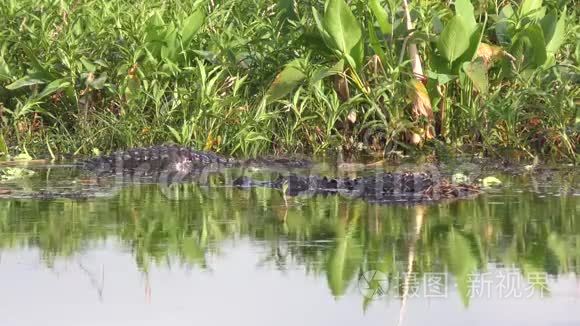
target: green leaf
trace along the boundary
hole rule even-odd
[[[206,16],[204,11],[200,8],[198,8],[188,17],[184,20],[183,25],[181,32],[182,41],[185,47],[189,44],[193,37],[201,27],[204,24]]]
[[[177,130],[170,126],[167,126],[170,131],[175,138],[175,139],[178,143],[182,143],[182,141],[181,136]]]
[[[86,57],[81,57],[80,60],[85,69],[89,72],[95,72],[96,70],[96,66],[85,58]]]
[[[576,62],[580,61],[580,42],[576,42],[576,46],[574,51],[574,55]]]
[[[360,42],[356,44],[346,56],[346,58],[349,62],[350,66],[357,70],[361,68],[364,60],[364,43],[362,37],[360,41]],[[352,58],[352,62],[350,62],[349,58]]]
[[[520,16],[529,16],[530,18],[537,19],[541,18],[543,16],[542,5],[542,0],[524,0],[519,8]]]
[[[160,10],[156,10],[150,19],[150,24],[156,26],[164,26],[165,24],[165,23],[162,17]]]
[[[555,66],[557,62],[556,61],[555,55],[552,53],[547,53],[547,57],[545,62],[541,66],[545,69]]]
[[[318,30],[321,36],[323,41],[329,49],[334,50],[338,50],[336,45],[333,40],[331,36],[328,32],[322,21],[323,19],[320,15],[318,11],[314,7],[312,8],[313,12],[313,17]]]
[[[37,85],[46,83],[46,80],[34,77],[28,76],[26,76],[22,78],[4,87],[7,89],[12,90],[18,89],[23,87]]]
[[[389,22],[388,14],[386,10],[381,5],[379,0],[369,0],[369,7],[374,15],[382,33],[386,35],[390,34],[392,31],[392,26]]]
[[[451,81],[456,79],[458,77],[454,75],[442,74],[437,74],[436,78],[439,84],[442,85],[446,84]]]
[[[57,79],[57,76],[54,74],[49,72],[39,61],[33,51],[29,48],[25,48],[24,50],[28,59],[28,63],[33,67],[33,72],[27,75],[32,76],[37,79],[42,79],[46,81],[51,80]]]
[[[510,26],[511,22],[510,21],[511,17],[513,17],[514,13],[512,6],[508,4],[508,5],[502,8],[499,14],[499,19],[495,26],[496,34],[500,43],[505,44],[511,44],[511,38],[513,37]]]
[[[487,69],[482,59],[477,60],[472,62],[467,62],[463,64],[463,69],[466,74],[473,84],[478,91],[483,94],[487,94],[489,86],[488,76],[487,73]]]
[[[448,23],[441,34],[437,43],[437,47],[450,64],[451,63],[461,56],[468,48],[470,43],[470,35],[461,16],[454,16]]]
[[[165,59],[169,59],[170,61],[175,62],[177,54],[178,47],[177,38],[177,31],[173,23],[168,29],[165,35],[164,44],[161,49],[161,58]]]
[[[109,66],[109,64],[103,60],[102,59],[98,59],[94,61],[95,64],[105,68],[108,68]]]
[[[105,71],[100,77],[95,79],[89,83],[89,86],[97,90],[103,89],[104,86],[107,79],[107,74]]]
[[[462,17],[465,23],[465,26],[469,29],[470,34],[474,32],[477,26],[474,13],[474,8],[470,0],[456,0],[455,7],[456,15]]]
[[[338,49],[344,54],[349,54],[354,47],[358,45],[362,38],[362,32],[358,22],[350,9],[344,0],[328,0],[328,1],[324,16],[324,25],[327,32],[332,38]]]
[[[146,24],[145,33],[145,41],[147,46],[146,49],[152,54],[155,59],[159,59],[160,53],[161,55],[161,50],[164,45],[164,41],[167,33],[165,25],[159,11],[156,11],[148,20]]]
[[[538,24],[533,24],[516,34],[514,38],[513,53],[517,54],[516,57],[523,56],[525,68],[535,68],[544,64],[547,59],[547,54],[542,29]]]
[[[452,70],[457,73],[462,67],[463,63],[467,62],[471,62],[476,56],[477,51],[479,47],[483,31],[483,26],[479,25],[469,38],[469,47],[456,61]]]
[[[71,85],[70,82],[69,82],[64,79],[57,79],[48,84],[43,90],[39,95],[38,93],[37,99],[41,99],[58,91],[61,90],[65,89]]]
[[[310,80],[310,84],[314,84],[325,78],[341,73],[344,71],[344,60],[340,60],[333,66],[329,68],[325,68],[319,69],[313,74],[311,79]]]
[[[443,31],[444,27],[440,17],[436,16],[433,16],[432,20],[433,32],[438,35]]]
[[[325,57],[334,55],[334,47],[331,47],[332,41],[328,35],[328,39],[324,38],[321,31],[315,30],[310,31],[306,30],[298,39],[297,41],[303,44],[309,48],[314,53],[324,56]]]
[[[0,81],[6,80],[10,80],[12,77],[12,75],[11,70],[9,66],[2,56],[0,56]]]
[[[289,93],[305,79],[305,75],[301,69],[301,65],[302,59],[295,59],[286,65],[284,69],[278,74],[266,93],[266,96],[269,102],[277,100],[284,97]]]
[[[435,53],[431,56],[430,61],[430,65],[436,74],[455,75],[458,73],[452,71],[450,66],[446,58],[444,58],[441,54]]]
[[[376,33],[376,29],[372,27],[368,29],[369,35],[369,42],[371,47],[374,52],[380,59],[383,64],[388,63],[385,52],[384,51],[382,47],[382,45]]]
[[[294,0],[278,0],[277,3],[277,7],[279,10],[281,14],[280,18],[284,20],[293,20],[297,18],[296,11],[294,7]]]
[[[492,176],[488,176],[482,180],[482,185],[485,187],[490,187],[500,185],[502,184],[502,181],[497,178]]]
[[[557,19],[556,11],[553,11],[548,14],[542,19],[541,24],[544,36],[546,43],[546,49],[547,53],[555,54],[560,47],[563,43],[565,39],[566,19],[566,7],[564,7],[560,19]]]

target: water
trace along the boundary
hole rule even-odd
[[[279,191],[262,189],[246,190],[185,185],[169,191],[156,185],[135,185],[116,190],[108,196],[87,200],[0,200],[0,325],[187,325],[198,324],[223,325],[354,325],[580,325],[580,199],[573,176],[552,183],[529,175],[522,177],[501,176],[505,185],[474,199],[424,206],[378,206],[340,196],[295,197],[285,199]],[[3,188],[31,190],[48,177],[44,172],[28,180],[1,184]],[[61,184],[72,181],[58,175],[58,169],[50,176]],[[77,180],[75,188],[87,182]]]

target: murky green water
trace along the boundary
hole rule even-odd
[[[340,196],[291,197],[286,205],[280,192],[261,189],[245,190],[226,188],[182,187],[179,197],[170,196],[157,185],[141,185],[124,188],[111,197],[80,201],[0,200],[0,325],[198,325],[398,325],[580,325],[580,197],[575,190],[561,195],[561,184],[552,187],[541,181],[527,177],[503,177],[504,186],[475,199],[427,206],[378,206]]]

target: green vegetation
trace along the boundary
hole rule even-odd
[[[270,152],[323,152],[328,150],[423,151],[428,153],[443,145],[455,151],[474,151],[494,155],[543,156],[577,161],[576,146],[580,138],[577,105],[580,50],[577,8],[565,0],[481,1],[458,0],[451,4],[434,0],[413,1],[399,0],[328,0],[324,1],[258,0],[203,1],[165,0],[110,1],[104,0],[4,0],[0,4],[0,155],[15,151],[43,155],[57,153],[86,153],[171,141],[203,149],[244,156]]]
[[[317,196],[313,198],[289,198],[287,207],[281,192],[263,189],[243,190],[228,188],[209,188],[188,184],[179,191],[188,199],[177,201],[169,200],[154,186],[126,188],[110,200],[78,201],[0,201],[0,249],[38,248],[47,265],[60,257],[72,257],[96,244],[119,241],[122,251],[130,251],[140,269],[146,273],[151,265],[184,265],[212,269],[210,264],[223,249],[223,244],[235,239],[246,238],[260,248],[265,247],[262,261],[278,268],[304,266],[307,272],[326,278],[330,292],[338,297],[355,284],[361,272],[376,270],[384,272],[394,285],[396,278],[407,272],[408,260],[415,260],[411,270],[419,279],[427,273],[450,273],[458,283],[459,292],[465,304],[469,304],[468,287],[472,273],[491,271],[496,264],[518,269],[524,277],[541,274],[559,275],[580,273],[580,216],[577,212],[578,199],[572,196],[547,196],[539,199],[533,192],[521,192],[516,189],[474,199],[427,207],[377,206],[339,196]],[[404,287],[389,288],[388,296],[402,297]],[[572,180],[562,182],[562,187],[570,187]],[[533,179],[524,181],[531,186]]]

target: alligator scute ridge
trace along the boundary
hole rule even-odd
[[[187,173],[191,171],[211,167],[216,170],[222,168],[252,166],[278,166],[288,168],[305,168],[311,166],[311,161],[301,159],[279,158],[256,158],[244,160],[240,160],[233,158],[224,157],[212,152],[199,151],[186,147],[174,145],[164,145],[142,148],[135,148],[116,152],[111,154],[88,159],[81,162],[81,167],[88,170],[101,173],[132,173],[139,170],[145,174],[150,173],[155,173],[161,171],[171,171]]]

